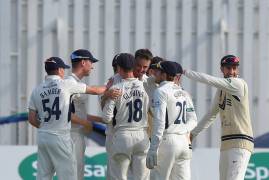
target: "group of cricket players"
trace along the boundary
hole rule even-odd
[[[219,180],[243,180],[253,148],[253,135],[250,117],[248,98],[248,90],[247,83],[239,77],[239,58],[233,55],[227,55],[220,59],[220,67],[223,77],[215,77],[210,75],[189,70],[184,70],[179,63],[156,56],[154,57],[149,49],[138,49],[134,55],[130,53],[117,53],[112,60],[112,66],[114,73],[105,85],[97,86],[87,85],[82,82],[83,78],[89,76],[95,63],[99,61],[87,49],[78,49],[70,55],[72,73],[65,78],[65,69],[71,68],[60,57],[50,57],[45,62],[45,69],[47,73],[45,80],[33,90],[29,103],[29,122],[38,129],[37,133],[38,155],[37,180],[51,180],[56,173],[59,180],[84,180],[84,155],[86,146],[85,135],[89,134],[92,128],[92,122],[106,123],[106,139],[107,165],[106,180],[191,180],[191,167],[192,149],[191,142],[200,132],[208,128],[216,118],[217,114],[220,114],[221,126],[221,149],[219,164]],[[191,96],[181,85],[183,75],[192,80],[210,85],[217,88],[216,94],[212,104],[205,116],[197,123],[197,118]],[[87,94],[99,95],[102,116],[97,116],[89,114],[86,106]]]

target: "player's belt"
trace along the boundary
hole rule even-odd
[[[223,141],[235,139],[244,139],[249,141],[254,142],[254,141],[253,137],[247,135],[241,134],[233,134],[231,135],[226,135],[221,137],[222,142]]]

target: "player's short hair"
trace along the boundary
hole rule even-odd
[[[136,61],[140,59],[152,60],[153,56],[150,50],[148,49],[138,49],[135,53],[135,59]]]
[[[134,66],[134,62],[135,60],[133,55],[129,53],[121,53],[117,55],[116,54],[115,59],[117,63],[117,67],[118,66],[123,69],[124,72],[128,72],[133,71]]]
[[[116,54],[113,58],[112,63],[112,65],[114,73],[116,73],[117,69],[117,58],[119,55],[120,54]]]

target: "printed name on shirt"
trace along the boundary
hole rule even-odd
[[[179,90],[180,91],[176,91],[174,94],[174,97],[177,97],[184,96],[184,93],[183,92]]]
[[[44,91],[41,93],[40,92],[40,97],[42,98],[46,98],[45,97],[50,95],[55,94],[59,95],[61,91],[61,89],[55,88],[51,88],[49,89],[48,89]]]
[[[144,92],[142,91],[140,91],[136,89],[129,91],[123,94],[123,98],[127,100],[128,99],[135,96],[136,97],[143,97],[144,96]]]

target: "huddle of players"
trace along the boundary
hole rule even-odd
[[[135,56],[127,53],[120,53],[115,56],[112,64],[115,68],[115,74],[112,78],[114,83],[110,89],[121,89],[121,95],[117,97],[102,97],[103,113],[103,121],[108,123],[106,146],[108,154],[107,173],[107,179],[118,180],[134,179],[135,180],[158,179],[162,180],[167,179],[190,179],[190,165],[191,153],[189,135],[190,131],[197,125],[197,119],[192,101],[190,96],[187,92],[183,90],[179,83],[180,78],[183,71],[181,65],[175,62],[170,61],[166,61],[159,57],[152,58],[150,51],[146,49],[141,49],[135,52]],[[153,115],[152,126],[149,120],[151,115]],[[151,58],[154,62],[150,66]],[[150,125],[153,129],[148,131]],[[147,71],[150,76],[145,76]]]
[[[222,123],[222,140],[220,170],[220,180],[229,178],[239,180],[244,176],[248,160],[253,149],[253,138],[248,107],[248,95],[246,83],[242,79],[237,78],[239,61],[237,57],[230,55],[223,57],[221,61],[221,69],[225,78],[219,78],[192,71],[183,71],[181,65],[175,62],[165,60],[159,57],[153,57],[149,49],[141,49],[136,51],[135,56],[128,53],[120,53],[115,56],[112,63],[115,75],[111,77],[106,86],[87,86],[79,81],[84,76],[89,75],[93,63],[98,61],[86,50],[79,50],[71,53],[72,71],[72,77],[64,80],[64,69],[69,68],[59,57],[52,57],[45,61],[45,68],[48,75],[45,80],[32,93],[29,105],[29,122],[38,129],[38,162],[37,179],[51,179],[55,171],[59,179],[83,179],[84,166],[83,161],[85,147],[83,136],[79,133],[81,129],[73,132],[71,141],[70,128],[70,122],[78,124],[85,129],[90,128],[88,119],[107,123],[106,138],[106,147],[108,154],[107,179],[117,180],[124,179],[161,179],[190,179],[190,166],[191,152],[190,139],[211,125],[216,114],[220,111],[222,121],[228,122],[225,117],[229,116],[230,123],[229,127]],[[218,88],[213,108],[196,127],[197,119],[190,95],[180,87],[181,74],[185,74],[189,78],[214,86]],[[101,95],[101,105],[103,112],[102,117],[91,116],[86,114],[83,93]],[[71,113],[70,99],[74,101],[75,107],[75,114]],[[80,65],[80,71],[75,71],[75,64]],[[240,112],[239,115],[235,115],[234,110]]]

